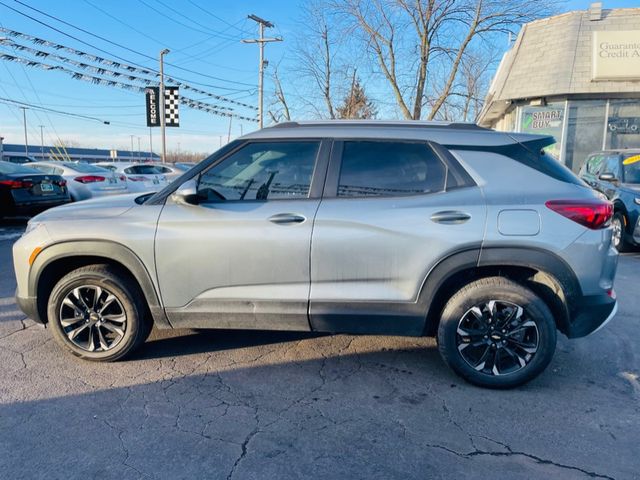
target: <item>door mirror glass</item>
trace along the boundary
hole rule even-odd
[[[190,204],[194,205],[198,203],[197,188],[196,179],[191,179],[182,184],[171,196],[172,201],[178,204]]]

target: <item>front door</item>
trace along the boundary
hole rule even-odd
[[[156,265],[161,294],[169,320],[174,327],[283,329],[309,330],[307,313],[310,279],[309,262],[312,225],[320,200],[313,195],[312,183],[323,181],[324,172],[315,171],[316,160],[324,155],[320,140],[256,141],[244,144],[197,177],[197,200],[192,204],[178,203],[168,199],[159,219],[156,241]]]

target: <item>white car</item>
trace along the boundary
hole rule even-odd
[[[67,185],[72,201],[78,201],[92,198],[130,193],[125,176],[117,174],[106,169],[88,163],[47,161],[45,162],[35,162],[29,163],[29,167],[34,168],[46,174],[59,175],[63,177],[67,181]]]
[[[109,162],[101,162],[94,164],[100,167],[126,177],[130,192],[152,192],[157,191],[165,187],[168,183],[167,177],[159,167],[162,166],[152,163]]]

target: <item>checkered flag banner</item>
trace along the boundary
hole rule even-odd
[[[179,127],[179,87],[175,86],[170,86],[164,88],[165,94],[165,127]]]

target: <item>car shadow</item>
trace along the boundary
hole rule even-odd
[[[330,334],[308,332],[241,330],[201,329],[194,330],[185,329],[181,330],[154,330],[145,344],[129,358],[139,360],[183,356],[201,353],[211,353],[219,351],[284,343],[323,337]]]

